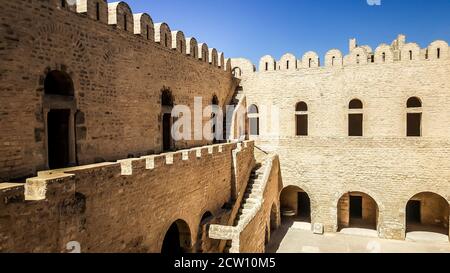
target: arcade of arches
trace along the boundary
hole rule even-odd
[[[449,213],[450,215],[449,203],[446,199],[436,193],[425,192],[414,195],[408,202],[405,207],[405,228],[406,234],[414,232],[422,232],[437,233],[449,236]],[[361,192],[348,192],[341,196],[337,204],[337,228],[338,232],[346,229],[353,228],[378,231],[379,224],[380,211],[377,202],[368,194]],[[312,209],[309,195],[299,187],[295,186],[286,186],[280,194],[281,214],[284,219],[288,219],[299,222],[307,222],[311,223],[311,211]]]

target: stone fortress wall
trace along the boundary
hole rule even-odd
[[[202,97],[204,106],[209,105],[215,95],[220,106],[228,104],[234,91],[236,82],[230,74],[229,60],[224,60],[224,54],[193,38],[186,38],[182,31],[172,31],[166,23],[154,23],[148,14],[133,14],[126,2],[108,3],[104,0],[78,0],[74,6],[60,0],[33,1],[3,1],[0,19],[2,26],[0,30],[0,86],[1,94],[0,122],[2,130],[0,137],[0,181],[9,181],[35,175],[37,171],[49,169],[47,129],[48,112],[53,109],[70,108],[71,127],[75,128],[70,134],[70,165],[83,165],[162,152],[162,122],[164,109],[161,96],[162,91],[171,92],[174,104],[188,105],[193,110],[194,96]],[[66,88],[72,89],[72,98],[49,95],[45,91],[47,76],[53,71],[58,71],[60,76],[56,80],[67,80]],[[182,149],[212,143],[207,141],[173,141],[171,149]],[[60,79],[62,74],[68,79]]]
[[[63,0],[4,1],[0,13],[0,99],[0,252],[66,252],[67,242],[80,242],[82,252],[164,252],[166,239],[170,239],[174,250],[189,252],[263,252],[273,230],[279,227],[282,213],[294,213],[298,216],[303,213],[305,192],[309,199],[311,228],[316,233],[337,231],[354,225],[354,199],[361,198],[361,225],[372,225],[381,238],[404,239],[410,227],[407,220],[410,201],[419,201],[421,223],[449,231],[450,169],[448,162],[450,150],[450,95],[450,57],[448,43],[437,40],[424,50],[401,35],[390,45],[382,44],[374,51],[368,46],[358,46],[355,39],[350,40],[349,54],[344,56],[339,50],[328,51],[323,67],[317,54],[309,51],[299,61],[293,54],[285,54],[278,63],[268,55],[261,59],[259,70],[246,59],[224,59],[224,55],[193,38],[186,38],[181,31],[171,31],[167,23],[153,23],[149,14],[134,14],[125,2],[108,3],[104,0],[78,0],[74,6]],[[183,104],[193,109],[194,97],[202,97],[203,105],[217,104],[223,106],[233,102],[255,110],[243,126],[233,119],[232,137],[237,138],[242,130],[250,134],[251,141],[215,145],[209,140],[167,141],[165,128],[175,120],[165,118],[174,105]],[[420,136],[407,137],[409,114],[420,114]],[[361,115],[361,136],[349,136],[350,115]],[[55,123],[67,136],[64,153],[54,153],[52,146],[62,133],[54,128]],[[421,107],[407,108],[409,98],[418,98]],[[52,168],[54,160],[66,159],[65,166]],[[349,110],[352,100],[359,100],[363,106]],[[255,164],[257,151],[265,153],[265,159]],[[277,114],[265,111],[265,105],[280,109]],[[252,125],[256,120],[259,125],[256,135]]]
[[[154,23],[148,14],[133,14],[125,2],[108,3],[103,0],[78,0],[74,6],[63,0],[31,1],[6,1],[1,11],[0,73],[0,119],[2,131],[0,137],[0,252],[71,252],[78,243],[82,252],[223,252],[226,241],[210,239],[208,229],[211,224],[226,226],[234,222],[244,197],[252,170],[255,166],[254,143],[250,141],[213,144],[211,140],[175,141],[165,142],[165,134],[174,122],[171,117],[168,128],[164,118],[175,105],[187,105],[194,112],[194,97],[201,97],[204,107],[213,104],[228,105],[233,98],[239,80],[232,76],[230,62],[223,54],[194,38],[185,38],[181,31],[171,31],[166,23]],[[261,251],[261,245],[247,244],[247,251]],[[268,188],[279,185],[278,175],[267,183]],[[270,190],[270,205],[278,199],[278,193]],[[264,219],[267,210],[265,205],[258,211],[259,219]],[[51,167],[61,159],[69,160],[63,166]],[[56,146],[56,158],[52,145],[66,140],[63,146]],[[200,121],[202,126],[210,118]],[[252,229],[256,222],[247,226]]]
[[[382,44],[374,51],[368,46],[358,46],[353,38],[350,42],[349,53],[344,56],[339,50],[330,50],[325,57],[325,66],[320,66],[317,54],[308,51],[299,61],[293,54],[285,54],[278,63],[268,55],[261,59],[258,72],[250,61],[243,59],[232,59],[233,74],[242,79],[240,85],[248,106],[256,105],[259,110],[259,136],[255,138],[257,147],[279,154],[285,193],[280,205],[297,210],[297,192],[306,192],[310,199],[311,209],[311,224],[323,224],[325,231],[333,232],[349,226],[349,200],[351,195],[363,196],[363,218],[374,223],[379,236],[383,238],[404,239],[407,231],[407,203],[413,199],[422,200],[421,213],[423,222],[428,222],[448,230],[449,223],[448,204],[450,197],[450,168],[448,161],[450,154],[450,57],[448,43],[436,40],[423,50],[416,43],[406,43],[406,36],[400,35],[391,45]],[[407,113],[421,113],[420,137],[407,137]],[[349,114],[362,114],[362,136],[349,136]],[[297,116],[303,116],[307,121],[307,135],[297,135]],[[418,97],[422,106],[417,108],[407,108],[407,101],[413,97]],[[362,101],[362,109],[349,109],[349,102],[355,99]],[[295,109],[299,102],[304,102],[308,109]],[[440,195],[434,199],[426,198],[428,192]],[[267,111],[269,106],[279,111]],[[424,192],[421,196],[414,196]]]
[[[219,241],[210,240],[203,230],[211,223],[226,224],[231,214],[227,206],[233,206],[234,190],[247,181],[254,163],[253,142],[249,141],[242,143],[220,144],[170,153],[123,160],[118,162],[102,163],[64,169],[39,172],[38,176],[27,180],[27,184],[0,183],[0,252],[68,252],[67,244],[74,241],[80,244],[82,252],[161,252],[164,239],[171,225],[176,224],[180,232],[181,247],[187,252],[217,252]],[[244,174],[236,177],[235,169]]]

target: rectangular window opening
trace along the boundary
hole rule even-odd
[[[100,3],[97,2],[96,5],[96,20],[99,21],[100,21]]]
[[[308,115],[296,115],[296,135],[299,136],[308,136]]]
[[[407,116],[407,136],[410,137],[420,137],[421,135],[421,124],[422,114],[420,113],[408,113]]]
[[[349,122],[348,126],[349,132],[349,136],[363,136],[363,114],[349,114]]]

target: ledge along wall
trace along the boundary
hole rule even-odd
[[[253,142],[249,142],[209,146],[154,156],[123,160],[116,163],[104,163],[58,170],[41,172],[38,177],[28,179],[26,185],[5,183],[0,185],[0,252],[66,252],[66,244],[72,241],[80,242],[82,252],[160,252],[165,235],[171,224],[180,219],[186,222],[190,229],[192,250],[197,242],[197,236],[202,216],[209,211],[213,216],[212,223],[226,223],[231,211],[221,208],[227,203],[233,201],[232,190],[236,183],[241,184],[250,177],[238,178],[233,170],[245,171],[254,165]],[[217,246],[218,242],[211,241],[208,245]],[[218,251],[212,247],[208,251]]]

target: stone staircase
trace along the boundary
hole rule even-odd
[[[235,219],[234,226],[238,227],[244,224],[244,219],[247,219],[253,215],[251,215],[252,211],[256,209],[260,203],[258,196],[262,196],[264,192],[264,182],[262,179],[265,170],[261,163],[257,163],[255,167],[252,171],[247,186],[243,201],[240,208],[238,213]],[[225,247],[224,252],[228,254],[232,244],[232,240],[228,240]]]
[[[257,197],[262,195],[264,190],[264,184],[262,180],[264,170],[260,165],[254,169],[251,174],[250,179],[248,183],[243,203],[242,203],[235,221],[234,225],[237,226],[239,225],[239,221],[245,217],[255,206],[257,206],[258,201]]]
[[[274,164],[278,164],[278,156],[274,154],[267,154],[262,161],[259,161],[253,169],[247,185],[243,193],[243,198],[239,205],[240,206],[236,215],[234,223],[229,225],[211,225],[209,229],[209,238],[217,240],[221,240],[225,242],[225,244],[221,251],[225,253],[239,253],[240,249],[240,235],[254,218],[261,209],[264,199],[264,194]]]
[[[237,87],[230,104],[234,106],[237,106],[239,102],[242,98],[244,95],[244,93],[242,87]]]

